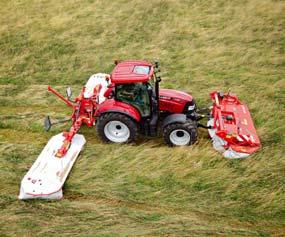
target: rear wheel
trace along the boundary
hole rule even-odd
[[[175,123],[167,125],[163,130],[163,134],[165,142],[170,146],[185,146],[194,144],[197,140],[197,127],[196,123],[191,120],[188,120],[184,123]]]
[[[97,126],[97,131],[101,139],[106,142],[123,143],[127,142],[126,143],[135,141],[137,137],[138,132],[137,131],[137,125],[132,119],[125,115],[117,113],[108,113],[101,116],[100,117]]]

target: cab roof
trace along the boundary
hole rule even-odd
[[[113,70],[111,74],[111,82],[115,84],[124,84],[131,83],[146,82],[152,78],[154,72],[152,64],[146,61],[134,60],[131,61],[123,61],[118,63]]]

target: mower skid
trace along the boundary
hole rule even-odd
[[[236,95],[230,94],[222,94],[218,92],[212,92],[210,95],[214,103],[211,112],[211,118],[208,122],[208,126],[210,126],[213,128],[208,130],[213,142],[213,147],[218,151],[223,153],[224,157],[229,158],[244,158],[257,151],[261,146],[261,144],[255,128],[249,111],[247,106],[239,101]]]
[[[21,184],[20,193],[18,197],[20,199],[32,199],[36,198],[47,199],[61,199],[63,195],[62,194],[62,187],[75,161],[83,147],[85,143],[85,139],[83,135],[76,134],[73,138],[70,147],[64,157],[59,158],[55,156],[57,151],[61,147],[63,142],[65,138],[61,132],[60,134],[53,136],[49,141],[30,169],[27,173],[22,180]]]

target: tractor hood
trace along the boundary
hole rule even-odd
[[[193,100],[192,96],[184,92],[179,91],[171,89],[160,89],[159,92],[159,110],[162,111],[166,111],[170,113],[183,113],[184,110],[186,105]]]
[[[169,99],[171,100],[176,99],[181,100],[181,102],[187,101],[186,102],[192,101],[192,96],[184,92],[178,91],[179,90],[167,89],[161,89],[159,90],[159,94],[162,100],[163,99]]]

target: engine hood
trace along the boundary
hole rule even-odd
[[[171,100],[173,99],[177,99],[182,101],[180,102],[186,102],[194,100],[192,99],[194,98],[190,95],[184,92],[176,90],[170,89],[160,89],[159,91],[159,95],[161,99]]]

